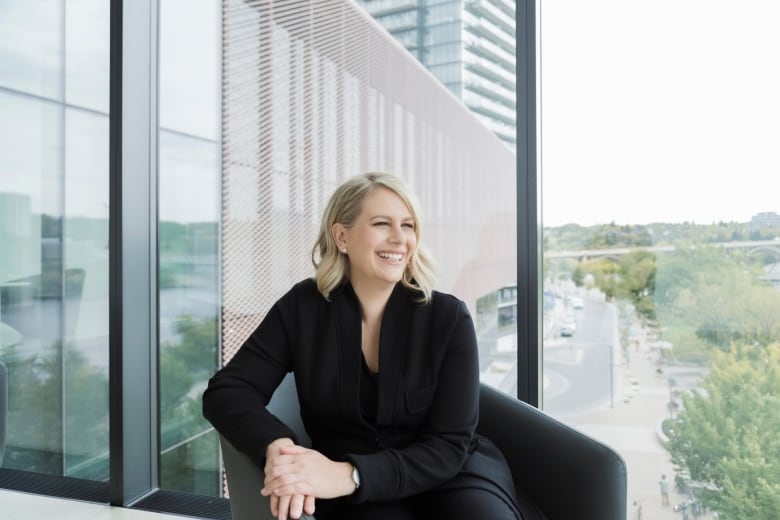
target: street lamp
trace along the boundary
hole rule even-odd
[[[609,344],[610,362],[610,367],[609,371],[610,375],[610,388],[611,408],[614,408],[614,372],[615,368],[614,359],[614,346]]]
[[[609,368],[610,390],[610,407],[614,409],[614,372],[615,368],[614,359],[614,345],[607,344],[602,346],[608,347],[609,355]]]

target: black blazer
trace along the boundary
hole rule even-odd
[[[247,454],[262,468],[267,444],[280,437],[291,437],[297,442],[296,434],[264,408],[287,371],[294,371],[303,422],[314,448],[333,460],[352,462],[360,471],[361,485],[351,499],[356,502],[394,500],[446,485],[458,474],[480,475],[495,484],[513,496],[512,484],[500,478],[501,454],[491,444],[474,435],[478,419],[479,379],[477,346],[473,322],[464,303],[451,295],[435,292],[429,304],[416,303],[417,294],[397,283],[383,315],[380,337],[377,420],[375,426],[364,421],[360,411],[359,390],[362,356],[359,300],[348,282],[336,289],[328,302],[319,292],[311,278],[297,284],[272,307],[268,314],[230,362],[211,379],[203,398],[204,416],[237,448]]]

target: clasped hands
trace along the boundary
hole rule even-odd
[[[265,478],[261,494],[270,497],[271,513],[280,520],[297,519],[304,513],[314,515],[316,498],[328,499],[351,494],[355,491],[355,485],[351,478],[352,466],[349,462],[334,462],[317,451],[296,445],[288,438],[280,438],[269,444],[266,451]]]

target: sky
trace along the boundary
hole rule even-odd
[[[603,223],[634,224],[687,221],[703,224],[721,221],[747,222],[757,212],[780,212],[780,30],[780,2],[769,0],[742,0],[738,2],[719,0],[542,0],[540,10],[540,88],[542,193],[543,226],[556,226],[571,222],[586,225]]]

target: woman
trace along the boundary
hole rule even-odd
[[[272,513],[282,520],[316,512],[318,520],[351,518],[390,519],[437,518],[460,519],[519,519],[520,515],[509,468],[495,445],[476,434],[479,392],[477,345],[473,323],[464,303],[454,297],[433,290],[433,262],[420,243],[421,230],[416,201],[400,179],[389,174],[371,173],[350,179],[337,189],[327,205],[312,255],[316,277],[298,283],[276,303],[232,360],[211,379],[203,398],[204,416],[236,447],[250,456],[266,472],[263,494],[271,497]],[[311,450],[298,445],[294,433],[265,409],[277,385],[287,372],[294,371],[303,422],[312,441]]]

